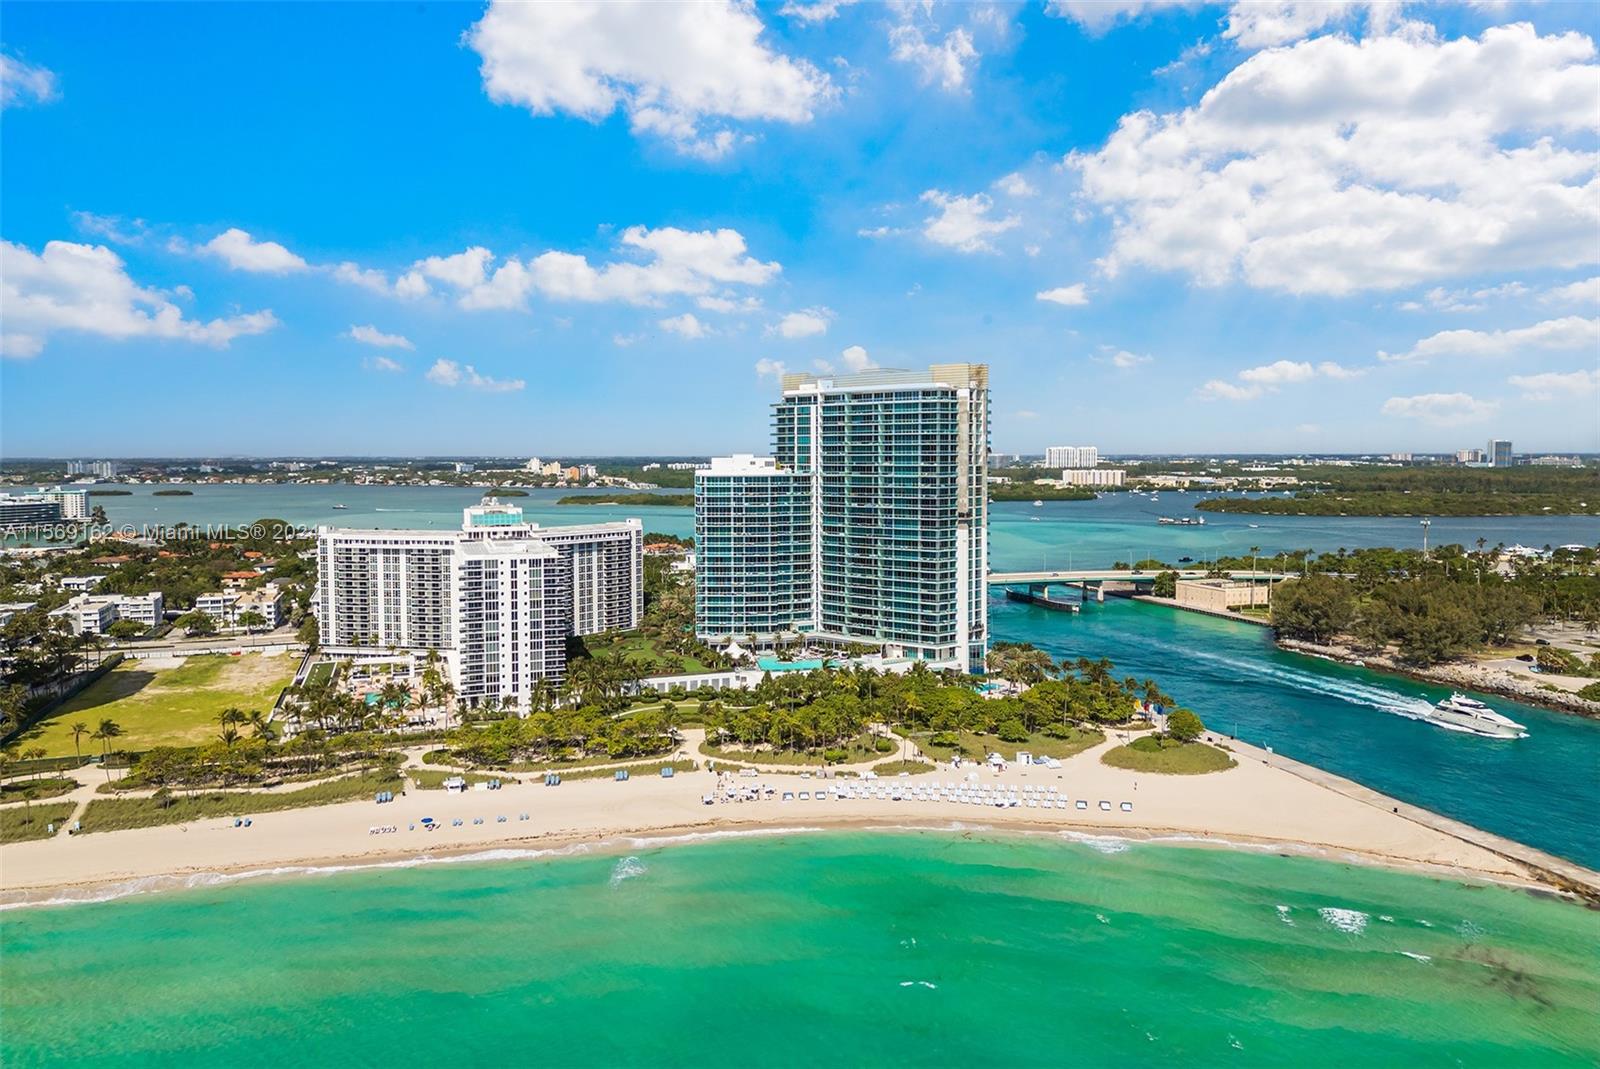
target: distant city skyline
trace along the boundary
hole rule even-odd
[[[991,367],[994,449],[1035,455],[1060,442],[1095,443],[1103,454],[1450,453],[1509,438],[1522,455],[1600,451],[1600,113],[1600,10],[1593,5],[1083,3],[878,5],[793,0],[780,4],[112,6],[5,4],[0,36],[0,456],[89,459],[270,456],[709,456],[759,448],[781,375],[974,361]]]

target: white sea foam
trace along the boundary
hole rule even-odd
[[[917,986],[932,990],[937,989],[937,985],[931,982],[923,980],[906,980],[899,983],[902,988]]]
[[[1102,924],[1109,925],[1110,923],[1109,919],[1103,914],[1097,913],[1096,916],[1097,921]]]
[[[1409,951],[1400,951],[1401,954],[1405,956],[1421,963],[1428,963],[1432,961],[1432,957],[1428,955]]]
[[[0,910],[39,906],[98,903],[148,893],[206,888],[265,878],[283,877],[328,876],[361,871],[416,868],[426,866],[523,860],[584,854],[594,848],[591,844],[579,843],[550,849],[502,848],[442,856],[425,854],[399,859],[319,865],[293,865],[229,872],[201,872],[182,875],[160,875],[80,889],[65,889],[49,899],[25,899],[0,902]]]
[[[1294,922],[1290,914],[1291,912],[1290,907],[1280,904],[1275,907],[1279,919],[1285,924],[1290,926],[1294,926]]]
[[[614,866],[609,881],[611,887],[616,887],[626,880],[644,875],[647,871],[646,866],[635,856],[631,855],[618,860]]]
[[[1347,934],[1358,935],[1363,933],[1368,925],[1369,915],[1361,911],[1335,907],[1323,907],[1318,910],[1321,919],[1328,925]]]
[[[1132,844],[1130,840],[1121,837],[1092,835],[1071,831],[1061,831],[1061,837],[1085,846],[1099,853],[1107,855],[1119,854],[1130,849]]]

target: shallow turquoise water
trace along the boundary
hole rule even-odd
[[[1444,730],[1405,716],[1448,695],[1448,689],[1276,649],[1267,628],[1113,598],[1072,615],[996,598],[991,601],[991,627],[997,639],[1029,640],[1058,658],[1111,657],[1118,675],[1155,679],[1180,702],[1198,711],[1208,726],[1350,778],[1388,794],[1598,869],[1600,864],[1600,722],[1487,695],[1479,696],[1529,729],[1529,738],[1498,741]]]
[[[1306,859],[1174,847],[1071,844],[1051,838],[855,833],[727,840],[605,856],[433,866],[264,882],[5,915],[0,1018],[7,1066],[551,1064],[1011,1064],[1265,1066],[1312,1064],[1540,1066],[1591,1065],[1600,1055],[1591,1013],[1600,1000],[1600,914],[1521,893]]]

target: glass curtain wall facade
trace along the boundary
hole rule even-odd
[[[880,370],[830,378],[790,375],[783,379],[783,398],[774,406],[773,472],[791,476],[808,512],[809,601],[793,608],[809,610],[793,627],[831,641],[870,643],[913,658],[981,665],[986,651],[988,384],[986,365],[951,364],[915,371]],[[768,548],[772,530],[722,502],[734,490],[709,474],[697,480],[697,611],[704,604],[701,637],[714,638],[723,603],[777,575]],[[732,548],[749,538],[760,548],[739,562]],[[703,547],[717,545],[709,572]]]
[[[709,640],[767,645],[797,631],[811,618],[811,541],[809,480],[791,471],[777,469],[769,458],[739,456],[716,459],[695,474],[696,526],[695,530],[697,634]]]

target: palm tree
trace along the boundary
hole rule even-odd
[[[269,741],[273,738],[275,733],[269,717],[258,710],[252,710],[248,715],[246,722],[252,727],[253,737]]]
[[[221,731],[219,733],[219,740],[230,750],[239,737],[239,732],[233,723],[229,722],[223,724]]]
[[[122,734],[122,728],[113,720],[107,718],[101,720],[96,731],[91,734],[90,738],[102,741],[103,767],[108,783],[110,778],[108,761],[110,741]]]
[[[103,758],[109,756],[109,742],[122,734],[122,729],[114,720],[107,718],[101,720],[96,731],[90,737],[102,741]]]
[[[72,735],[79,764],[81,765],[81,740],[83,736],[89,732],[88,724],[82,722],[77,722],[72,725],[70,730]]]

